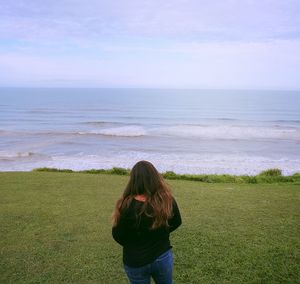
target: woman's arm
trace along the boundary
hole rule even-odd
[[[115,241],[119,243],[120,245],[124,245],[124,236],[122,232],[122,231],[118,225],[117,225],[113,227],[112,230],[112,235]]]
[[[169,226],[169,232],[171,232],[177,229],[182,223],[182,221],[180,213],[176,200],[173,197],[173,214],[172,218],[168,220]]]
[[[112,235],[115,241],[119,243],[120,245],[124,246],[128,240],[130,233],[130,229],[128,215],[128,210],[124,210],[126,211],[122,211],[118,222],[117,225],[113,226],[112,229]]]

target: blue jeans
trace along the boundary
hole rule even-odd
[[[150,284],[151,276],[156,284],[172,284],[173,260],[173,254],[171,249],[164,253],[159,256],[156,260],[151,263],[141,267],[136,268],[132,267],[128,267],[127,265],[124,265],[125,271],[129,279],[131,284]]]

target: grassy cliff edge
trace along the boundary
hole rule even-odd
[[[282,175],[282,170],[274,168],[263,171],[257,175],[240,175],[218,174],[178,174],[172,171],[167,171],[161,174],[164,178],[172,180],[187,180],[203,182],[212,183],[248,183],[252,184],[267,183],[277,183],[286,182],[291,183],[300,184],[300,173],[296,173],[292,175],[288,176]],[[105,174],[126,175],[130,175],[130,169],[124,168],[115,167],[111,169],[94,169],[78,171],[74,171],[70,169],[44,168],[37,168],[32,171],[45,172],[81,173],[98,174]]]

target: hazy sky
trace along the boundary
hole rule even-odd
[[[160,0],[138,1],[122,0],[0,0],[0,86],[29,86],[116,87],[230,88],[300,89],[300,1],[276,0],[269,1],[259,0],[203,0]]]

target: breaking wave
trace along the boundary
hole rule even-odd
[[[44,154],[27,151],[23,152],[18,152],[0,151],[0,160],[5,161],[13,161],[21,159],[35,159],[35,158],[39,159],[43,158],[47,158],[48,156]]]
[[[300,140],[300,129],[298,128],[267,127],[237,126],[224,126],[226,125],[218,126],[190,125],[178,125],[174,126],[164,127],[153,129],[153,133],[165,136],[193,137],[201,138],[206,139],[242,139],[240,140],[249,139],[296,139]]]
[[[144,136],[148,133],[146,131],[143,127],[137,126],[124,126],[124,127],[104,128],[105,129],[94,130],[86,132],[77,132],[82,135],[89,134],[94,134],[107,136],[111,136],[130,137],[137,137]]]
[[[14,131],[0,130],[0,135],[42,135],[52,136],[75,135],[96,135],[116,137],[139,137],[143,136],[166,137],[197,138],[202,139],[229,140],[277,139],[283,139],[300,141],[300,127],[292,127],[275,125],[271,126],[252,126],[230,125],[216,125],[194,124],[188,124],[145,126],[129,124],[121,125],[108,125],[97,122],[100,125],[94,125],[94,129],[85,129],[76,131],[72,130],[68,131],[44,131],[40,132]]]

